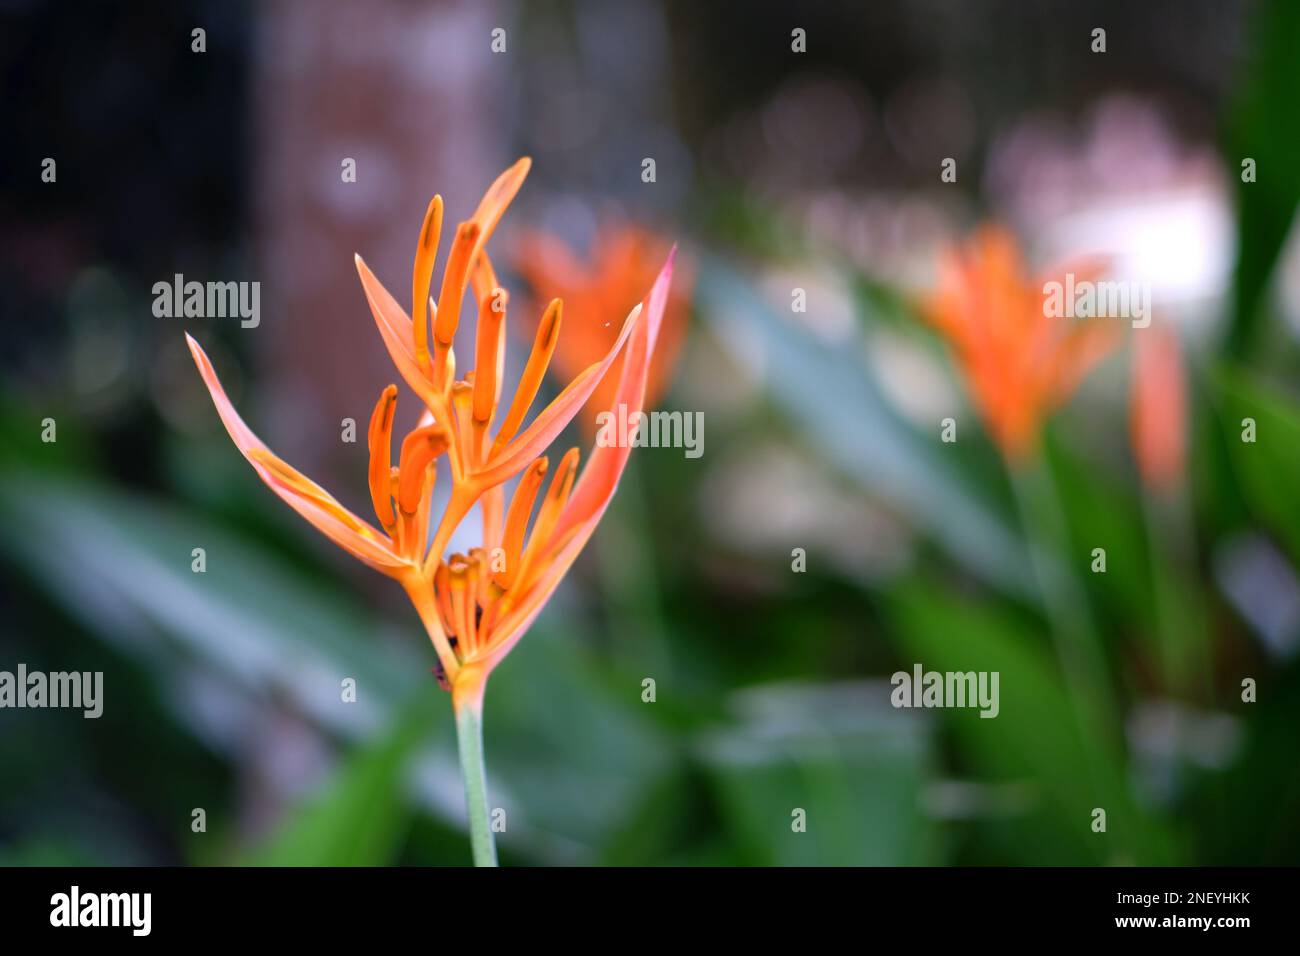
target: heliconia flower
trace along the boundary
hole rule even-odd
[[[948,339],[962,370],[976,408],[1007,460],[1020,462],[1035,446],[1047,416],[1074,393],[1084,377],[1118,342],[1120,332],[1113,321],[1050,315],[1045,303],[1044,281],[1072,272],[1078,282],[1095,279],[1100,267],[1094,262],[1079,262],[1039,281],[1031,281],[1014,238],[1000,226],[985,226],[976,231],[964,247],[950,250],[941,261],[937,289],[923,310],[928,320]]]
[[[1164,492],[1174,490],[1183,480],[1185,461],[1186,424],[1186,387],[1183,358],[1176,332],[1166,324],[1158,322],[1134,333],[1134,343],[1130,413],[1131,439],[1140,476],[1149,489]]]
[[[475,807],[474,776],[482,799],[482,764],[478,730],[485,680],[535,619],[595,529],[616,488],[631,449],[625,447],[596,447],[580,475],[577,448],[563,455],[542,491],[550,466],[544,452],[590,398],[617,360],[620,369],[610,401],[640,412],[670,288],[675,248],[601,355],[578,372],[556,398],[524,426],[560,337],[562,301],[553,299],[537,326],[534,344],[509,406],[501,409],[507,295],[499,285],[484,247],[530,169],[526,157],[498,177],[471,218],[456,228],[437,299],[428,298],[442,221],[442,198],[435,196],[428,208],[416,250],[411,318],[357,256],[361,284],[384,342],[402,378],[427,407],[423,418],[402,440],[394,466],[392,436],[397,389],[387,385],[374,408],[368,431],[370,493],[379,528],[350,512],[324,490],[273,454],[242,421],[230,402],[202,348],[187,335],[192,354],[230,436],[266,484],[326,536],[358,558],[401,583],[419,613],[439,660],[440,679],[451,689],[461,736],[476,862],[495,861],[483,805]],[[457,381],[452,345],[465,292],[472,291],[478,311],[473,370]],[[466,555],[443,554],[455,529],[477,504],[483,517],[483,545]],[[451,485],[447,507],[435,524],[429,511],[440,468]],[[521,475],[506,510],[504,483]]]
[[[617,332],[611,325],[610,316],[622,314],[645,293],[664,257],[668,244],[648,231],[631,224],[608,221],[601,226],[590,257],[582,259],[562,240],[542,231],[525,231],[511,243],[511,263],[539,296],[560,298],[565,304],[566,337],[558,343],[553,361],[563,376],[573,376],[606,353]],[[684,340],[689,312],[691,279],[678,261],[673,284],[665,309],[659,343],[653,358],[646,387],[646,405],[654,406],[668,387]],[[579,418],[590,436],[597,430],[596,415],[610,407],[617,388],[621,357],[616,359]]]

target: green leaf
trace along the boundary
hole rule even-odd
[[[391,598],[405,631],[386,641],[375,620],[339,589],[320,585],[249,539],[175,505],[60,476],[14,472],[0,477],[0,549],[94,633],[142,662],[183,724],[193,719],[192,702],[175,691],[197,672],[249,697],[274,696],[293,706],[327,735],[363,744],[394,725],[399,703],[424,695],[438,708],[429,720],[431,771],[415,798],[447,825],[465,827],[449,702],[429,674],[434,658],[416,616],[395,584]],[[570,628],[558,629],[559,607],[548,609],[493,676],[487,694],[485,730],[489,794],[508,814],[508,830],[501,838],[501,852],[550,863],[587,863],[608,835],[625,825],[657,775],[681,758],[640,698],[639,682],[612,689]],[[357,702],[340,702],[340,680],[348,676],[357,681]],[[191,571],[191,548],[206,548],[206,572]]]
[[[808,443],[820,450],[825,459],[865,489],[884,498],[922,528],[972,574],[1026,600],[1037,601],[1025,549],[1001,517],[966,485],[962,476],[892,410],[862,358],[865,347],[857,337],[835,347],[827,346],[776,314],[753,290],[752,285],[719,259],[709,259],[696,289],[700,312],[714,325],[720,341],[742,361],[751,361],[764,377],[765,385]]]
[[[1240,370],[1224,367],[1212,378],[1219,400],[1226,448],[1240,491],[1254,517],[1279,536],[1295,562],[1300,563],[1300,497],[1296,496],[1295,480],[1300,474],[1300,403],[1273,389],[1254,381]],[[1249,418],[1255,421],[1255,442],[1242,441],[1242,421]]]
[[[556,625],[571,618],[549,608],[492,675],[485,697],[484,735],[491,805],[505,809],[509,837],[527,831],[537,848],[555,863],[591,864],[601,847],[637,813],[639,802],[661,776],[671,773],[683,756],[655,721],[657,704],[642,703],[639,678],[616,682],[601,672],[578,635]],[[512,842],[502,839],[503,851]]]
[[[1061,511],[1068,525],[1073,566],[1082,570],[1078,577],[1088,588],[1090,596],[1112,612],[1116,620],[1140,623],[1148,629],[1155,626],[1151,599],[1152,575],[1141,502],[1133,493],[1132,486],[1117,481],[1103,469],[1092,467],[1064,441],[1057,440],[1062,430],[1054,424],[1049,430],[1046,447],[1051,476],[1061,499]],[[1106,553],[1107,572],[1103,575],[1090,573],[1093,548],[1103,548]]]
[[[1259,6],[1248,50],[1254,51],[1230,125],[1226,163],[1237,181],[1238,213],[1238,256],[1233,295],[1233,320],[1226,345],[1231,353],[1241,358],[1258,352],[1269,285],[1300,200],[1300,126],[1295,119],[1296,104],[1300,102],[1300,71],[1296,64],[1296,51],[1300,49],[1300,5],[1292,0],[1272,0]],[[1256,182],[1241,182],[1241,162],[1248,157],[1256,162]]]
[[[1035,634],[1026,619],[989,605],[956,598],[936,587],[915,583],[897,586],[890,594],[890,612],[904,657],[922,665],[924,670],[994,672],[999,674],[999,712],[997,718],[981,718],[977,709],[936,710],[982,777],[1027,785],[1033,800],[1032,810],[1008,834],[1010,863],[1051,865],[1113,863],[1156,865],[1174,863],[1171,838],[1164,824],[1140,806],[1130,788],[1121,744],[1086,722],[1085,709],[1071,701],[1043,635]],[[1097,807],[1106,810],[1106,833],[1092,832],[1092,813]]]
[[[428,736],[430,728],[438,718],[432,694],[421,694],[386,733],[350,754],[328,783],[284,823],[269,843],[257,849],[241,862],[245,865],[282,866],[376,866],[391,863],[411,822],[412,809],[405,797],[404,777],[414,751]]]
[[[732,831],[752,864],[785,866],[916,865],[937,863],[937,834],[933,821],[921,815],[923,787],[932,778],[934,761],[925,723],[890,709],[886,682],[856,684],[767,686],[742,692],[731,702],[740,719],[735,725],[705,734],[697,750],[721,804],[721,825]]]
[[[417,686],[434,686],[413,645],[409,647],[377,639],[375,621],[344,596],[311,581],[244,537],[168,503],[127,494],[85,481],[15,472],[0,479],[0,544],[83,624],[156,669],[163,687],[176,666],[198,667],[255,691],[284,693],[325,726],[352,737],[363,737],[389,719],[385,702],[406,699]],[[352,676],[360,688],[357,705],[340,703],[340,680]],[[205,571],[193,571],[193,548],[204,548]]]
[[[1215,821],[1198,833],[1200,862],[1214,866],[1293,866],[1300,857],[1300,762],[1295,759],[1295,734],[1300,722],[1300,660],[1292,660],[1289,668],[1261,682],[1259,702],[1232,701],[1231,709],[1244,726],[1245,744],[1238,760],[1225,771],[1204,775],[1188,808],[1201,819]]]

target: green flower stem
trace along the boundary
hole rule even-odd
[[[1069,562],[1060,560],[1071,548],[1066,518],[1047,462],[1040,457],[1011,468],[1011,478],[1025,531],[1032,567],[1040,589],[1065,681],[1074,698],[1076,714],[1083,722],[1080,729],[1086,736],[1097,731],[1109,739],[1118,739],[1122,733],[1117,704],[1110,685],[1102,647],[1085,594]]]
[[[466,798],[473,861],[475,866],[498,866],[497,857],[488,804],[482,730],[482,699],[481,684],[478,694],[455,700],[458,747]]]

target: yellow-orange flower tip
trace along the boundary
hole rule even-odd
[[[448,446],[450,439],[445,429],[438,425],[431,425],[413,431],[407,435],[402,444],[399,468],[398,505],[403,514],[411,515],[415,513],[424,497],[427,474],[426,469]]]
[[[421,228],[413,271],[413,309],[412,314],[414,333],[413,345],[417,363],[426,374],[430,369],[430,360],[427,343],[428,325],[429,288],[434,268],[441,231],[443,214],[443,203],[440,195],[435,195],[428,206]]]
[[[476,333],[475,368],[473,372],[473,418],[479,424],[486,425],[493,415],[500,396],[500,376],[503,363],[503,335],[505,318],[504,295],[500,299],[502,307],[498,309],[496,297],[489,295],[481,303]]]
[[[396,525],[396,518],[392,506],[391,459],[391,436],[396,403],[396,386],[391,384],[383,390],[373,412],[368,431],[368,448],[370,459],[368,478],[373,507],[382,526],[391,535]]]
[[[445,268],[441,292],[437,299],[437,312],[434,324],[434,338],[441,347],[451,346],[459,321],[461,303],[482,229],[479,223],[472,220],[459,224]]]
[[[519,191],[531,168],[532,162],[530,157],[525,156],[500,175],[488,189],[471,219],[481,227],[482,235],[479,248],[488,241],[505,211]]]

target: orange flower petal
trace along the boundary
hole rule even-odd
[[[437,344],[445,348],[451,346],[460,318],[460,307],[481,236],[481,227],[477,222],[469,221],[459,225],[444,271],[443,282],[437,304],[437,315],[434,327],[434,336]]]
[[[563,312],[562,300],[552,299],[538,326],[533,346],[518,384],[505,420],[499,428],[492,450],[493,456],[514,437],[536,396],[557,344]]]
[[[449,437],[445,429],[436,424],[410,432],[403,441],[399,467],[398,504],[401,511],[407,515],[415,514],[418,510],[428,477],[428,467],[449,445]]]
[[[442,404],[441,397],[419,367],[415,356],[411,320],[385,287],[374,275],[358,254],[355,261],[367,301],[391,358],[405,382],[435,413]]]
[[[580,456],[579,448],[572,448],[563,456],[552,478],[547,492],[540,507],[520,563],[518,573],[511,585],[527,592],[533,571],[545,557],[545,553],[552,543],[552,533],[572,490]]]
[[[505,314],[507,298],[504,290],[498,288],[481,300],[476,333],[476,351],[473,390],[473,417],[476,422],[489,422],[495,410],[502,368]]]
[[[535,618],[591,536],[614,493],[630,453],[623,441],[608,446],[596,445],[551,534],[544,570],[493,627],[492,648],[485,660],[485,668],[490,670],[510,651]],[[625,359],[613,410],[621,403],[627,406],[629,415],[642,409],[647,377],[669,292],[676,250],[674,246],[644,305]]]
[[[540,457],[533,462],[523,474],[512,498],[507,515],[502,543],[506,561],[506,570],[495,572],[494,579],[501,588],[509,588],[515,580],[519,569],[526,529],[543,479],[549,467],[548,458]]]
[[[1031,281],[1012,234],[998,225],[979,227],[965,244],[941,256],[936,290],[925,306],[926,318],[947,338],[964,377],[973,405],[1008,461],[1019,461],[1034,448],[1045,417],[1076,390],[1084,376],[1116,344],[1118,330],[1113,323],[1078,321],[1050,315],[1045,308],[1044,281]],[[1079,281],[1093,280],[1106,261],[1093,257],[1062,267]],[[1043,279],[1065,274],[1045,273]]]
[[[505,508],[504,499],[505,490],[503,485],[497,485],[485,491],[479,502],[482,514],[483,540],[485,548],[490,550],[500,546],[502,540],[504,515]]]
[[[194,339],[187,334],[186,339],[197,366],[221,419],[232,439],[262,480],[285,502],[335,543],[374,568],[389,574],[408,567],[407,563],[394,553],[387,539],[367,523],[342,506],[323,489],[279,458],[247,427],[230,402],[206,354]]]
[[[427,374],[431,369],[428,348],[428,317],[429,291],[440,237],[443,215],[443,203],[440,195],[435,195],[430,203],[421,229],[413,272],[413,349],[417,365]]]
[[[1149,488],[1162,491],[1174,489],[1183,479],[1186,453],[1186,385],[1183,358],[1176,333],[1164,323],[1134,332],[1134,347],[1131,410],[1131,438],[1140,475]]]
[[[487,243],[507,208],[516,196],[531,168],[531,158],[523,157],[499,176],[488,189],[472,217],[472,221],[480,226],[480,237],[476,254]]]
[[[511,244],[512,258],[518,270],[533,286],[540,290],[552,287],[559,289],[572,289],[588,285],[592,282],[590,270],[575,254],[566,243],[544,232],[532,230],[521,230],[516,240]]]
[[[645,303],[642,321],[628,347],[616,396],[609,410],[616,414],[620,405],[627,406],[629,416],[643,409],[646,383],[650,364],[658,337],[671,284],[676,249],[674,245]],[[556,534],[562,536],[572,527],[588,526],[588,535],[611,499],[631,450],[624,441],[605,446],[596,445],[557,526]]]
[[[572,378],[603,356],[618,330],[610,328],[609,315],[622,314],[642,298],[655,279],[668,245],[640,228],[610,220],[601,225],[589,259],[581,259],[564,241],[543,232],[525,232],[510,248],[517,271],[526,278],[536,295],[563,299],[567,330],[557,349],[553,364],[565,378]],[[670,383],[689,317],[690,273],[681,259],[675,263],[673,285],[648,378],[646,401],[652,405]],[[609,405],[616,391],[622,359],[620,354],[578,416],[587,437],[596,434],[595,414]]]
[[[370,461],[368,479],[372,502],[377,517],[390,535],[396,524],[391,498],[391,438],[396,401],[396,387],[390,384],[384,390],[373,411],[368,434],[368,440]]]
[[[592,365],[571,382],[536,418],[522,434],[504,448],[481,477],[484,482],[495,483],[507,480],[543,452],[576,415],[592,394],[629,338],[641,315],[644,306],[638,304],[628,315],[618,339],[602,361]]]
[[[496,289],[500,288],[500,284],[497,278],[486,250],[482,250],[478,255],[471,273],[471,285],[476,301],[481,305],[484,300],[492,295]]]

